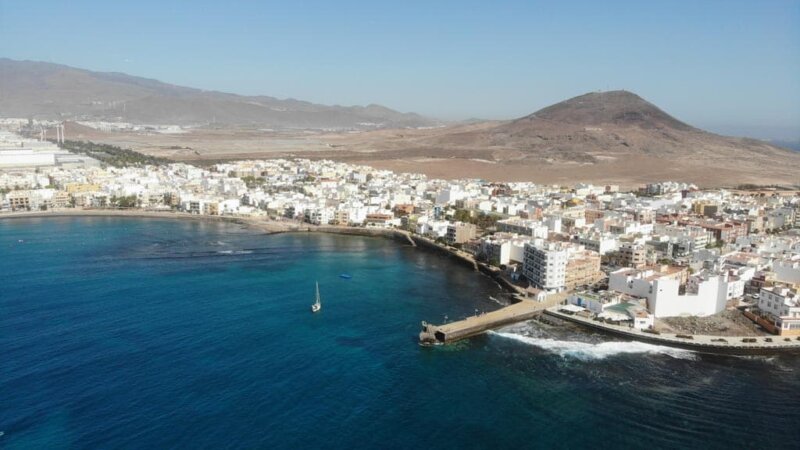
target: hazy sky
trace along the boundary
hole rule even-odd
[[[378,103],[396,109],[448,119],[517,117],[564,99],[593,90],[626,89],[637,93],[675,116],[694,125],[727,133],[782,138],[800,138],[800,0],[694,1],[434,1],[303,1],[263,2],[78,1],[0,0],[0,56],[54,62],[95,70],[124,72],[182,85],[246,94],[261,94],[343,105]]]

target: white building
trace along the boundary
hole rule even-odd
[[[800,256],[795,256],[793,259],[778,260],[773,263],[773,271],[775,274],[776,281],[793,284],[800,284]]]
[[[618,246],[618,241],[614,236],[597,234],[593,234],[589,235],[578,236],[578,242],[588,250],[591,250],[600,254],[603,255],[609,252],[616,250]]]
[[[547,239],[548,235],[548,228],[539,221],[524,219],[514,217],[507,219],[498,221],[496,225],[499,231],[519,234],[521,235],[530,236],[534,238]]]
[[[491,263],[495,265],[506,265],[512,262],[523,262],[525,244],[531,242],[529,238],[509,233],[498,233],[481,239],[481,252],[487,259]]]
[[[545,290],[559,292],[565,288],[566,265],[568,260],[569,254],[568,246],[561,243],[547,242],[543,242],[539,244],[534,244],[530,243],[525,245],[524,256],[523,274],[533,286]]]
[[[680,295],[681,280],[673,275],[664,274],[651,270],[637,270],[626,268],[611,273],[609,279],[609,289],[633,296],[647,299],[648,310],[657,318],[661,317],[684,316],[705,316],[714,314],[725,309],[726,295],[720,295],[721,282],[719,276],[712,275],[701,277],[691,277],[686,286],[686,294]]]
[[[758,305],[760,310],[765,313],[773,320],[775,325],[780,331],[780,335],[800,335],[800,296],[797,291],[784,287],[776,287],[769,288],[762,288],[760,292]]]
[[[768,288],[762,288],[760,292],[758,305],[760,310],[778,317],[790,317],[800,319],[800,298],[795,291],[785,287],[770,287]]]

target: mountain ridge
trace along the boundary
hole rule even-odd
[[[155,124],[198,125],[212,123],[236,126],[263,126],[279,128],[344,129],[362,129],[416,127],[437,125],[442,122],[413,113],[402,113],[380,105],[354,106],[324,105],[289,98],[283,99],[265,95],[247,96],[217,91],[186,87],[118,72],[96,72],[64,65],[37,61],[19,61],[0,57],[0,115],[14,117],[32,117],[48,119],[99,120]]]
[[[7,68],[15,61],[0,59],[0,116],[66,119],[65,116],[123,118],[136,123],[201,124],[180,135],[129,132],[69,131],[72,136],[130,147],[150,154],[181,160],[213,160],[297,156],[359,162],[394,170],[419,172],[442,178],[476,177],[497,180],[522,180],[548,182],[592,181],[625,184],[663,179],[672,179],[719,186],[779,180],[797,184],[800,171],[800,154],[755,139],[727,137],[701,130],[676,118],[636,94],[626,91],[589,92],[542,108],[514,120],[453,123],[445,126],[412,113],[399,113],[379,105],[348,107],[319,105],[294,99],[279,100],[268,96],[244,96],[184,87],[119,73],[98,73],[45,63],[28,62],[27,72]]]

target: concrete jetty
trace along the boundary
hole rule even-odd
[[[539,314],[548,307],[552,306],[552,302],[541,302],[524,299],[516,303],[491,312],[469,317],[464,320],[438,325],[422,322],[422,330],[419,335],[420,343],[424,345],[444,344],[477,335],[495,328],[530,319]]]

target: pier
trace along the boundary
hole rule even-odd
[[[483,333],[487,331],[507,325],[531,319],[555,303],[560,302],[561,298],[542,302],[524,299],[516,303],[491,312],[469,317],[459,321],[438,325],[422,322],[422,330],[419,335],[420,343],[424,345],[429,345],[450,343]]]

